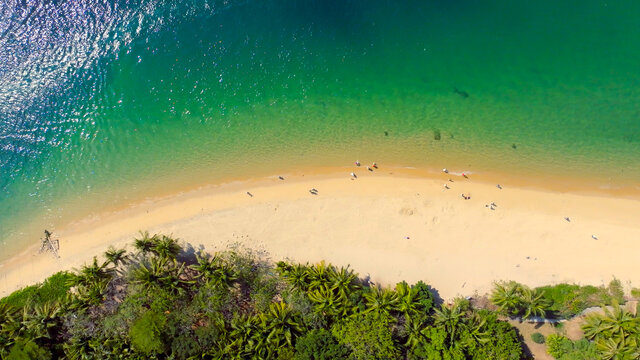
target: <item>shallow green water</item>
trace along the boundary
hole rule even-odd
[[[253,174],[277,173],[300,166],[350,164],[355,158],[408,166],[461,168],[478,172],[496,170],[593,178],[607,188],[640,183],[640,2],[636,1],[347,1],[141,1],[35,5],[30,8],[6,6],[0,10],[0,238],[0,253],[11,254],[19,241],[33,241],[45,227],[57,227],[64,219],[165,191]]]

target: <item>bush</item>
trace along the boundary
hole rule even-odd
[[[347,359],[349,354],[349,349],[345,346],[341,344],[332,336],[330,332],[324,329],[320,329],[316,330],[312,330],[304,336],[298,339],[296,346],[297,353],[295,359],[298,360],[322,360],[343,359]]]
[[[143,316],[134,322],[129,332],[129,337],[134,348],[141,353],[148,356],[163,352],[164,348],[164,343],[162,339],[162,334],[167,319],[161,314],[151,311],[147,311]]]
[[[610,299],[605,299],[609,302],[614,302],[614,301],[620,304],[624,303],[624,288],[620,280],[614,278],[609,284],[608,288],[609,296],[610,294]]]
[[[52,355],[50,351],[39,346],[34,342],[30,340],[21,340],[14,345],[6,358],[8,360],[45,360],[52,359]]]
[[[363,314],[359,314],[333,326],[332,333],[338,340],[342,344],[347,346],[352,352],[352,358],[360,360],[371,359],[393,359],[398,358],[398,351],[395,347],[392,337],[391,326],[392,319],[390,316],[373,312]]]
[[[40,305],[51,302],[64,300],[70,288],[70,287],[67,283],[71,276],[68,272],[58,272],[45,280],[42,284],[33,285],[17,291],[4,298],[0,299],[0,304],[7,304],[19,309],[30,302],[34,305]]]
[[[561,284],[536,288],[537,291],[543,291],[545,299],[551,303],[549,310],[556,316],[563,318],[568,318],[577,315],[587,308],[604,305],[610,305],[615,302],[622,303],[624,302],[622,286],[619,280],[615,279],[610,282],[609,287],[581,286],[574,284]]]
[[[599,359],[594,343],[590,342],[585,339],[583,339],[574,342],[563,336],[556,334],[551,334],[546,338],[547,348],[547,352],[557,360],[594,360]]]
[[[417,290],[418,294],[418,298],[421,305],[425,313],[430,313],[433,307],[434,299],[433,295],[431,291],[431,287],[423,282],[424,281],[420,281],[410,287]]]
[[[531,334],[531,338],[534,342],[538,344],[542,344],[545,343],[545,336],[538,332],[534,332],[536,333]]]
[[[489,341],[480,344],[474,349],[469,351],[471,359],[494,359],[517,360],[522,358],[522,348],[516,331],[509,323],[502,321],[498,321],[496,313],[491,313],[485,310],[480,310],[479,313],[486,322],[484,332],[488,335]]]

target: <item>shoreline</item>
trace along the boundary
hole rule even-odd
[[[142,181],[128,186],[124,189],[100,188],[95,192],[80,196],[56,199],[57,212],[38,213],[22,217],[30,219],[18,227],[1,239],[0,252],[0,264],[7,262],[10,258],[22,254],[40,238],[43,229],[56,230],[69,228],[80,222],[90,219],[99,219],[107,215],[128,210],[142,204],[170,199],[197,192],[205,192],[227,187],[231,184],[251,184],[277,177],[271,167],[256,167],[249,173],[244,172],[236,176],[210,177],[209,171],[197,171],[190,174],[188,180],[183,175],[160,181]],[[483,182],[489,184],[507,184],[511,187],[540,191],[588,195],[640,200],[640,182],[623,181],[617,177],[604,176],[596,178],[577,177],[569,173],[542,173],[531,170],[526,172],[508,170],[502,171],[479,168],[470,164],[463,166],[464,161],[455,161],[458,165],[450,164],[451,176],[459,176],[463,172],[472,175],[473,182]],[[351,172],[354,166],[302,166],[279,164],[280,173],[297,178],[312,177],[324,177]],[[432,164],[428,166],[413,164],[402,165],[384,162],[382,173],[412,177],[433,178],[441,178],[442,165]]]
[[[627,193],[627,198],[536,190],[526,186],[514,187],[507,181],[501,190],[495,187],[495,176],[471,174],[470,178],[409,168],[383,168],[370,173],[363,167],[326,168],[309,173],[292,173],[279,181],[278,175],[204,187],[142,202],[124,209],[82,219],[53,232],[60,241],[60,260],[49,254],[37,254],[37,245],[0,264],[0,297],[21,287],[33,284],[58,271],[77,267],[101,254],[110,245],[123,246],[131,243],[139,230],[172,234],[198,248],[199,244],[209,251],[220,250],[233,243],[264,251],[274,260],[288,258],[300,262],[325,260],[343,266],[350,265],[363,276],[369,274],[374,282],[389,285],[402,280],[412,282],[423,280],[438,290],[443,298],[487,292],[493,281],[507,279],[535,286],[566,281],[597,285],[608,282],[614,277],[639,285],[640,279],[632,254],[640,249],[633,239],[640,239],[640,224],[633,220],[640,211],[640,203],[633,192]],[[348,173],[355,170],[359,175],[358,180],[350,180]],[[319,196],[311,195],[307,190],[313,187],[319,189]],[[459,193],[471,193],[472,199],[464,201]],[[483,206],[491,202],[498,204],[495,211]],[[617,253],[621,247],[627,249],[626,254]],[[451,190],[444,189],[443,183],[449,183]],[[590,238],[596,233],[599,240]],[[563,220],[568,215],[572,221]]]

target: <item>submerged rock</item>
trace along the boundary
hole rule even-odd
[[[469,95],[466,91],[460,90],[456,88],[454,88],[454,93],[460,96],[465,99],[469,97]]]

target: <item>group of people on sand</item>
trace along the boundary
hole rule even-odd
[[[373,162],[371,166],[366,166],[367,170],[368,170],[372,172],[375,170],[373,169],[378,169],[377,163],[375,162]],[[356,176],[355,172],[351,172],[350,175],[352,177],[352,181],[354,179],[357,179],[357,174]],[[361,163],[357,160],[356,159],[355,164],[358,167],[362,166],[361,165]]]
[[[491,204],[486,204],[485,207],[492,209],[490,210],[495,210],[497,206],[493,201]],[[471,197],[470,193],[464,194],[466,193],[462,193],[461,196],[464,200],[469,200],[472,198]],[[448,168],[444,168],[443,167],[442,172],[448,174],[449,172]],[[446,190],[450,189],[449,185],[445,182],[444,187]],[[462,176],[467,179],[469,178],[468,175],[463,172],[461,175]],[[502,186],[500,184],[496,184],[496,187],[501,190],[502,190]],[[449,182],[453,182],[454,181],[450,178],[449,177]]]
[[[461,196],[464,200],[469,200],[471,199],[471,195],[462,193]],[[444,173],[448,174],[449,172],[447,168],[443,168],[442,171]],[[444,187],[446,190],[450,189],[450,187],[445,182]],[[465,178],[467,178],[468,180],[468,176],[464,173],[460,174]],[[454,181],[450,178],[449,177],[449,182],[453,182]]]

